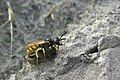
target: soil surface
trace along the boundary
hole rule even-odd
[[[10,54],[11,38],[10,27],[9,23],[4,26],[0,26],[0,80],[120,80],[120,0],[9,0],[14,13],[13,28],[13,50]],[[33,41],[41,38],[45,39],[50,37],[54,38],[62,34],[64,30],[69,31],[63,37],[67,39],[63,43],[63,44],[60,48],[60,53],[54,58],[50,60],[47,60],[39,65],[30,67],[26,61],[25,63],[24,57],[26,53],[25,45]],[[8,7],[6,1],[7,0],[0,0],[0,25],[3,25],[8,19],[8,10],[7,12]]]

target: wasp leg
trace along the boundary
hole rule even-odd
[[[59,45],[57,45],[57,51],[59,51]]]
[[[44,59],[46,59],[45,50],[46,49],[42,48],[44,56]]]
[[[31,64],[28,62],[30,70],[31,73],[32,70],[32,64]]]
[[[55,45],[57,46],[55,47],[57,51],[57,53],[62,53],[59,48],[59,45]]]
[[[31,70],[32,66],[28,60],[28,52],[26,57],[25,55],[24,58],[27,62],[29,68],[30,68]]]
[[[36,51],[36,65],[38,65],[38,53]]]
[[[57,47],[57,51],[60,52],[59,47],[60,46],[55,46]]]
[[[35,51],[36,59],[36,63],[38,66],[38,60],[39,56],[38,55],[38,51],[42,49],[40,48],[39,48]]]
[[[58,46],[57,45],[53,45],[53,46],[58,53]]]

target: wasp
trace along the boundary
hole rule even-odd
[[[59,52],[59,46],[63,45],[61,42],[61,41],[66,39],[67,38],[62,38],[64,34],[65,35],[67,32],[68,31],[64,32],[60,37],[57,37],[53,39],[52,38],[46,39],[40,39],[27,44],[26,47],[27,52],[27,56],[24,58],[31,64],[39,65],[38,64],[40,63],[38,62],[43,62],[44,61],[48,58],[49,58],[53,56]]]

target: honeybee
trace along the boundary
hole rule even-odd
[[[26,45],[27,55],[25,58],[30,64],[33,64],[38,65],[40,61],[41,62],[42,62],[46,60],[46,59],[51,57],[55,55],[55,53],[56,55],[59,50],[59,46],[64,45],[60,42],[63,40],[64,40],[66,39],[61,37],[67,33],[68,32],[64,32],[60,37],[57,37],[53,39],[52,38],[46,39],[40,39],[36,41],[34,41],[30,43],[29,43]]]

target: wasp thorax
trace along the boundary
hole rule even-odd
[[[54,43],[58,45],[60,44],[60,38],[57,37],[54,39]]]

